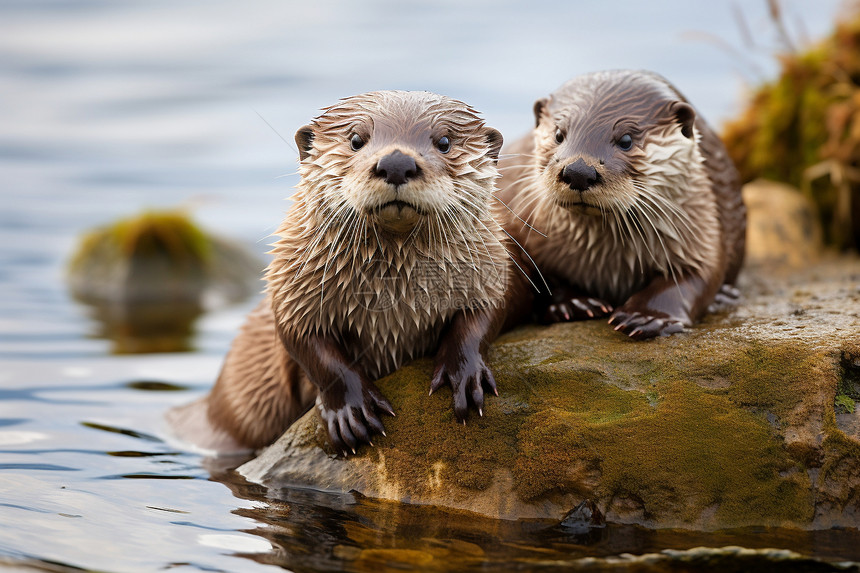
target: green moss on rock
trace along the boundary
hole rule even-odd
[[[503,335],[488,354],[501,396],[487,396],[482,419],[473,413],[465,426],[455,421],[448,389],[427,396],[433,360],[422,359],[377,382],[398,412],[395,418],[384,418],[388,434],[346,459],[323,456],[324,439],[299,440],[304,425],[318,426],[317,413],[311,413],[265,454],[239,470],[250,479],[273,485],[285,482],[356,490],[372,496],[465,509],[506,518],[560,517],[584,499],[592,500],[610,520],[660,527],[724,528],[753,525],[806,527],[850,524],[860,509],[860,419],[837,420],[834,407],[840,380],[854,376],[856,356],[849,351],[860,347],[860,301],[845,295],[860,271],[860,259],[845,258],[805,270],[799,279],[784,278],[778,289],[769,275],[758,288],[747,285],[748,300],[731,314],[716,315],[684,334],[645,342],[632,342],[600,321],[525,327]],[[306,458],[300,466],[291,459]]]
[[[807,189],[817,205],[823,222],[827,242],[838,247],[860,247],[860,177],[860,91],[856,80],[860,73],[860,12],[855,4],[850,14],[840,20],[831,36],[816,46],[802,52],[780,54],[780,77],[756,87],[745,110],[724,128],[723,139],[745,182],[758,178],[771,179]]]
[[[259,290],[259,280],[263,264],[244,247],[205,232],[195,224],[187,214],[178,210],[146,212],[91,231],[84,235],[67,268],[70,291],[76,299],[92,307],[94,316],[102,326],[98,335],[114,340],[116,353],[188,350],[193,323],[203,310],[204,302],[211,308],[213,304],[239,302]]]

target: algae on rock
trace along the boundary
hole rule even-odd
[[[243,246],[202,231],[183,211],[169,210],[146,212],[91,231],[82,238],[68,268],[69,287],[73,298],[90,306],[101,327],[100,335],[114,341],[114,350],[119,353],[187,350],[194,322],[205,309],[217,304],[233,303],[245,299],[258,289],[263,264]]]
[[[798,199],[799,191],[779,188],[776,194],[790,199],[771,204],[772,185],[746,186],[743,197],[763,199],[750,201],[750,220],[759,223],[749,237],[750,251],[757,253],[741,276],[742,304],[705,317],[701,323],[680,334],[644,342],[631,341],[600,320],[543,326],[527,325],[508,332],[492,345],[488,358],[501,395],[486,398],[483,418],[472,415],[465,426],[454,420],[448,391],[427,395],[433,359],[418,360],[376,383],[396,409],[397,417],[384,419],[388,435],[374,437],[375,447],[362,447],[356,456],[341,459],[330,449],[315,409],[298,421],[278,442],[238,469],[250,480],[270,486],[274,498],[281,486],[299,485],[405,502],[464,509],[496,518],[561,518],[584,500],[592,501],[608,522],[706,530],[747,526],[787,526],[801,528],[857,527],[860,522],[860,411],[847,412],[839,396],[860,396],[860,257],[845,255],[793,256],[821,234],[808,203]],[[795,221],[807,221],[807,231],[785,234]]]
[[[664,527],[724,528],[751,525],[855,525],[860,505],[860,427],[835,418],[844,355],[855,356],[860,345],[860,261],[856,257],[829,260],[779,281],[751,274],[746,280],[747,302],[732,312],[711,316],[687,333],[643,343],[631,342],[600,321],[522,327],[498,339],[489,356],[502,395],[487,399],[483,418],[472,416],[465,427],[454,420],[447,393],[425,394],[433,362],[422,359],[377,382],[399,415],[385,420],[389,432],[353,457],[337,459],[327,446],[315,412],[310,412],[276,444],[239,470],[250,479],[272,486],[298,484],[345,491],[354,490],[368,496],[460,508],[500,518],[559,518],[585,498],[596,502],[609,521]]]
[[[756,88],[746,109],[735,119],[726,124],[722,136],[730,155],[738,168],[745,183],[760,177],[806,189],[817,205],[824,225],[826,243],[842,248],[853,246],[860,250],[860,81],[860,12],[855,6],[854,13],[839,21],[833,34],[821,43],[803,52],[787,52],[780,55],[781,72],[778,78]]]

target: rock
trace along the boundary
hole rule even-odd
[[[823,249],[823,236],[820,220],[814,203],[797,189],[785,184],[759,179],[743,186],[743,198],[748,210],[748,220],[746,254],[746,267],[773,266],[799,268],[818,260]]]
[[[573,509],[564,516],[559,524],[562,529],[569,534],[580,535],[585,534],[595,528],[601,528],[605,527],[605,520],[599,509],[594,502],[587,500],[583,500],[577,507]]]
[[[187,350],[195,319],[205,310],[242,300],[259,290],[262,262],[241,245],[205,232],[196,226],[187,215],[179,211],[145,212],[92,231],[83,237],[69,265],[68,278],[71,294],[77,300],[91,307],[93,316],[100,325],[99,336],[113,340],[115,352],[155,352]]]
[[[70,262],[68,275],[70,290],[77,299],[92,304],[200,303],[204,297],[230,302],[240,301],[258,289],[263,264],[245,248],[233,242],[204,232],[182,211],[154,211],[140,214],[91,231],[83,237]]]
[[[631,342],[600,321],[522,327],[501,337],[489,353],[501,396],[487,398],[484,418],[471,417],[465,427],[454,420],[448,392],[426,396],[433,363],[428,358],[417,361],[377,383],[396,409],[397,417],[385,419],[388,434],[346,459],[333,456],[315,410],[303,417],[278,442],[238,469],[247,479],[273,487],[300,485],[406,502],[459,508],[498,518],[560,518],[585,499],[593,500],[609,522],[706,529],[760,525],[804,527],[856,526],[860,521],[860,413],[836,415],[837,392],[860,373],[860,259],[835,257],[781,278],[748,274],[741,285],[747,299],[734,311],[712,316],[686,333],[647,342]]]
[[[483,417],[472,416],[465,427],[454,419],[448,391],[427,395],[433,360],[421,359],[377,382],[398,413],[385,421],[387,433],[346,459],[334,456],[315,410],[306,414],[276,443],[237,470],[248,479],[276,489],[296,485],[405,502],[462,509],[497,518],[545,518],[559,521],[586,500],[609,523],[634,523],[656,528],[681,527],[705,530],[749,526],[784,526],[804,528],[855,527],[860,523],[860,410],[853,405],[860,400],[860,257],[823,255],[815,250],[817,230],[794,228],[807,218],[797,195],[768,185],[745,190],[750,209],[752,265],[741,275],[742,304],[706,317],[702,323],[679,335],[637,343],[613,331],[603,320],[519,328],[502,336],[491,348],[489,359],[501,396],[487,398]],[[792,196],[782,214],[773,196]]]

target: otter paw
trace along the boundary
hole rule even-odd
[[[476,360],[466,360],[452,367],[444,363],[438,364],[434,372],[430,388],[430,394],[447,384],[452,388],[454,414],[465,425],[470,403],[476,408],[480,416],[483,416],[484,398],[484,386],[498,396],[497,386],[491,371],[485,364],[481,357]]]
[[[602,317],[610,314],[613,310],[613,306],[604,301],[590,297],[582,297],[574,296],[569,299],[549,304],[545,312],[544,317],[544,322],[561,322],[581,320]]]
[[[385,434],[384,426],[377,415],[377,411],[385,412],[391,416],[395,415],[391,405],[374,384],[365,382],[361,385],[360,392],[346,392],[342,399],[333,401],[328,397],[324,397],[318,404],[319,413],[325,425],[331,442],[334,448],[345,456],[350,450],[354,455],[358,446],[362,443],[367,443],[372,446],[371,436],[375,433]],[[325,406],[333,402],[343,404],[338,406]]]
[[[723,284],[715,296],[714,301],[708,306],[708,312],[718,312],[736,306],[740,301],[741,295],[740,290],[733,286],[727,284]]]
[[[659,336],[666,336],[683,331],[683,324],[678,320],[665,316],[659,317],[635,311],[629,312],[619,309],[614,312],[608,322],[616,330],[628,335],[631,339],[640,340],[652,338]]]

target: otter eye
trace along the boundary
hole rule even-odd
[[[443,136],[436,142],[436,146],[439,151],[444,154],[449,153],[451,146],[449,138],[447,136]]]
[[[618,147],[625,151],[631,149],[633,142],[631,135],[625,134],[617,139],[616,143]]]
[[[564,141],[564,133],[559,129],[557,129],[555,133],[555,138],[556,142],[560,144]]]
[[[364,139],[357,133],[352,135],[350,139],[351,148],[353,151],[357,151],[363,147],[365,143]]]

